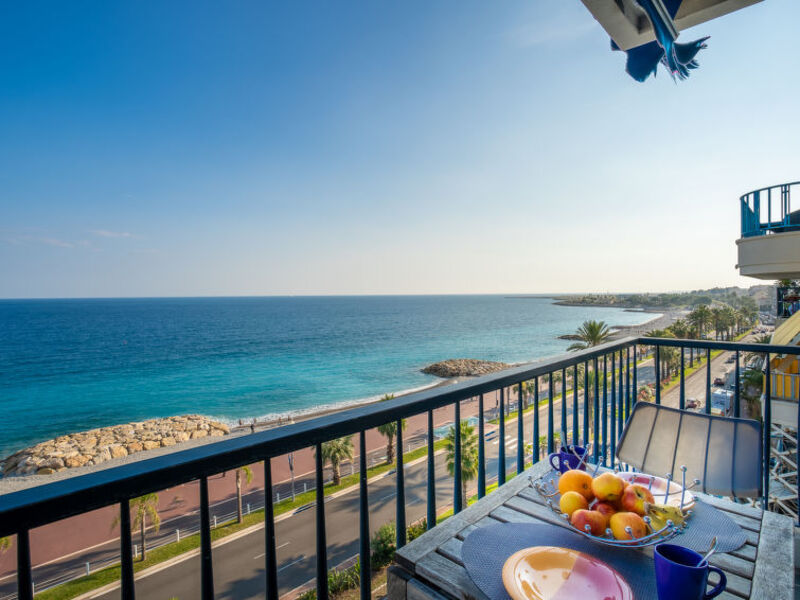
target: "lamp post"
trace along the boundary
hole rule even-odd
[[[293,464],[293,453],[290,452],[287,456],[290,471],[291,479],[291,488],[292,500],[294,503],[295,497],[294,471]]]

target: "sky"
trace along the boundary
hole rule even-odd
[[[624,54],[611,52],[607,35],[578,0],[423,2],[263,2],[195,2],[68,2],[5,3],[0,9],[0,298],[348,294],[522,293],[660,291],[761,283],[737,276],[735,239],[739,236],[738,196],[753,189],[800,179],[800,49],[796,40],[800,1],[769,0],[681,33],[681,41],[712,35],[690,80],[675,84],[664,71],[641,85],[624,74]]]

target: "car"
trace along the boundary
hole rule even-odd
[[[729,364],[732,363],[734,363],[736,360],[735,355],[732,355],[728,357],[725,362]]]
[[[716,386],[724,386],[725,384],[724,379],[721,377],[716,377],[713,382],[713,385]]]
[[[699,409],[700,404],[699,401],[695,398],[687,398],[685,404],[685,408],[689,410],[694,410]]]

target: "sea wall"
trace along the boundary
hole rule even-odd
[[[208,437],[220,437],[230,433],[228,426],[199,415],[186,415],[155,419],[102,428],[61,436],[21,450],[0,461],[0,472],[3,476],[43,474],[49,474],[71,468],[94,465],[140,452],[174,445],[193,439]]]

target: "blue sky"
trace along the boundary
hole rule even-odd
[[[799,179],[800,149],[800,53],[796,40],[800,4],[795,0],[770,0],[682,33],[682,39],[712,35],[692,78],[676,85],[664,73],[640,85],[624,74],[624,55],[608,51],[608,37],[577,0],[510,1],[429,3],[417,2],[69,2],[4,4],[0,17],[0,297],[48,297],[384,293],[470,293],[671,290],[758,282],[737,276],[738,195],[758,187]]]

